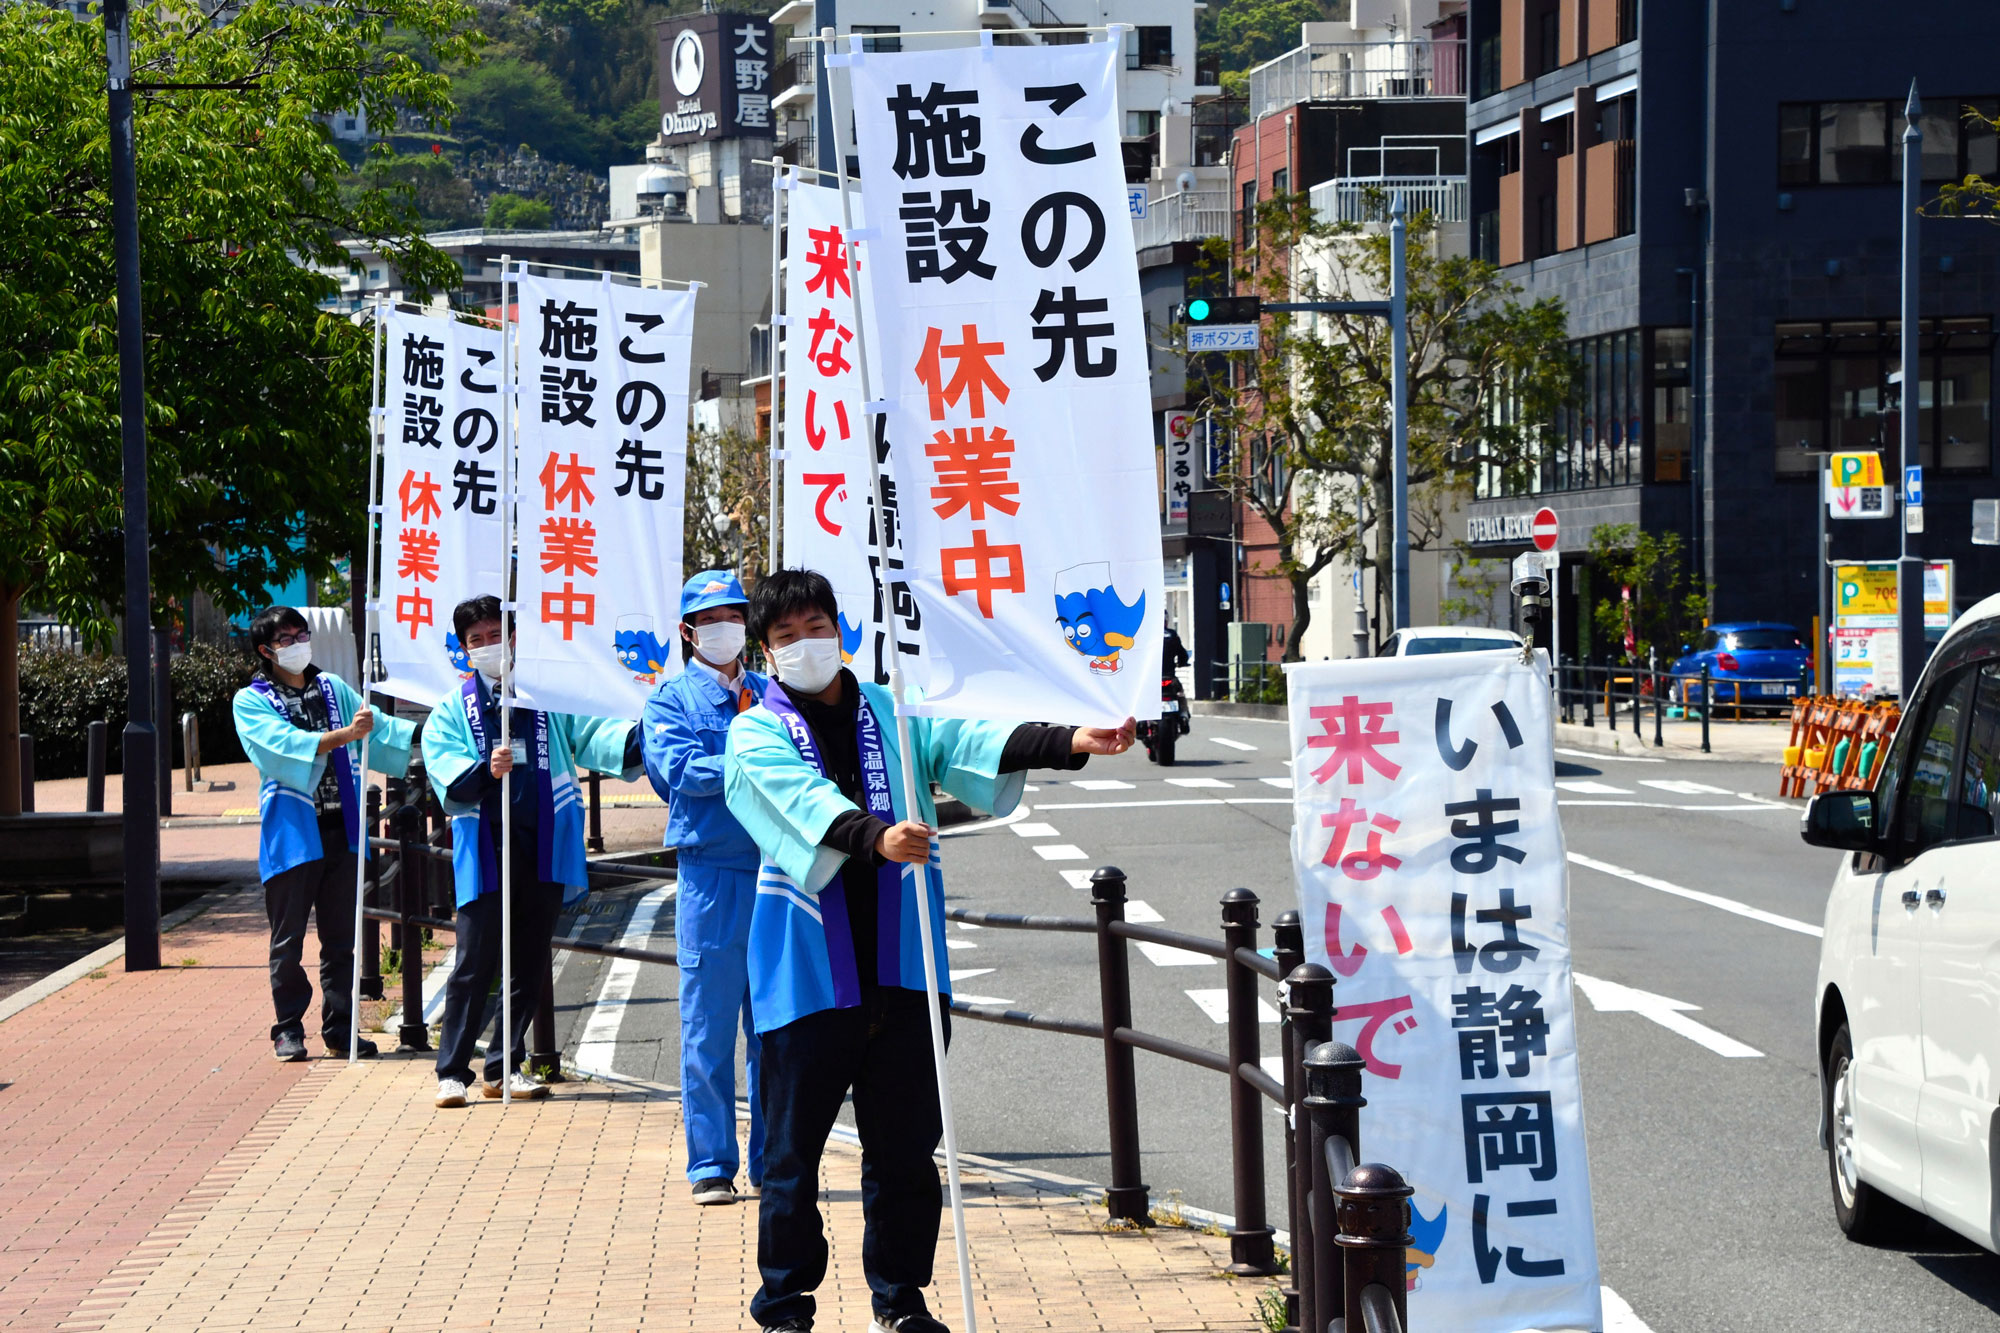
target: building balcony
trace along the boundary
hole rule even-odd
[[[1466,90],[1466,58],[1463,39],[1363,43],[1319,43],[1302,46],[1253,69],[1249,76],[1249,114],[1253,119],[1307,101],[1463,98]]]
[[[1133,219],[1135,247],[1140,250],[1182,242],[1192,242],[1211,237],[1223,237],[1229,234],[1230,212],[1228,190],[1211,190],[1170,194],[1158,199],[1149,200],[1145,217]]]
[[[795,166],[816,167],[818,163],[816,144],[816,135],[809,127],[804,133],[789,137],[775,147],[775,157]]]
[[[1428,212],[1437,225],[1463,223],[1468,219],[1468,179],[1464,176],[1421,176],[1336,177],[1311,188],[1309,198],[1316,215],[1324,222],[1368,224],[1389,222],[1391,205],[1396,195],[1403,197],[1406,217]]]
[[[778,65],[771,86],[777,90],[771,101],[772,108],[777,109],[795,105],[810,106],[815,98],[815,64],[811,50],[792,55]]]
[[[980,22],[982,27],[997,29],[1029,29],[1066,27],[1070,25],[1040,0],[980,0]]]

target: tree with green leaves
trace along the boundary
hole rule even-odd
[[[1299,46],[1302,23],[1347,19],[1351,8],[1347,0],[1222,0],[1197,13],[1197,35],[1201,49],[1217,58],[1226,92],[1239,96],[1246,91],[1248,70]]]
[[[1223,484],[1272,528],[1279,555],[1274,572],[1291,582],[1294,618],[1286,660],[1298,660],[1310,616],[1309,582],[1337,559],[1375,566],[1377,624],[1391,583],[1391,338],[1387,320],[1368,315],[1278,316],[1265,320],[1261,348],[1191,365],[1190,398],[1209,410],[1235,447]],[[1489,261],[1438,253],[1433,218],[1420,213],[1408,223],[1409,546],[1417,551],[1446,543],[1445,515],[1472,491],[1476,477],[1519,480],[1529,474],[1543,426],[1572,394],[1574,379],[1563,307],[1552,297],[1525,304]],[[1321,220],[1302,193],[1277,197],[1258,207],[1255,244],[1232,256],[1225,241],[1211,242],[1210,273],[1233,261],[1236,288],[1271,301],[1379,301],[1390,291],[1390,240],[1384,228]]]
[[[1654,534],[1629,523],[1599,525],[1590,539],[1594,583],[1600,592],[1589,612],[1600,641],[1635,664],[1646,662],[1656,650],[1662,664],[1676,658],[1683,644],[1691,642],[1704,624],[1708,602],[1698,582],[1691,582],[1680,536],[1670,530]]]
[[[236,613],[301,572],[317,578],[362,543],[371,335],[348,318],[319,309],[350,265],[343,238],[362,238],[390,257],[413,290],[456,287],[457,266],[421,240],[414,208],[381,189],[343,187],[348,170],[323,120],[360,105],[373,125],[395,125],[399,113],[442,127],[452,114],[446,78],[382,37],[393,28],[443,61],[469,58],[471,6],[457,0],[158,0],[131,13],[146,381],[153,607],[141,609],[162,624],[199,590]],[[123,607],[121,465],[103,26],[39,4],[0,6],[0,656],[0,803],[18,790],[14,620],[24,600],[106,642]]]

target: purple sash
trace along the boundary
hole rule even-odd
[[[819,903],[827,924],[826,936],[837,1008],[857,1007],[862,998],[842,875],[838,875],[819,893]],[[865,693],[859,694],[856,713],[857,739],[866,812],[888,824],[897,823],[882,731]],[[877,982],[886,986],[901,986],[903,866],[892,862],[878,868]],[[807,723],[780,683],[773,679],[767,687],[762,702],[783,723],[803,758],[824,777],[828,776],[821,753]]]
[[[537,808],[537,866],[541,883],[556,883],[552,868],[554,809],[547,713],[539,710],[529,710],[534,722],[534,763],[523,776],[532,784]],[[498,853],[501,819],[501,786],[496,784],[481,800],[480,872],[482,891],[498,891],[500,880]],[[491,752],[483,715],[483,677],[476,671],[460,686],[465,713],[479,763],[489,763]]]
[[[340,798],[343,823],[351,845],[359,845],[361,830],[361,810],[357,795],[357,778],[347,746],[338,746],[330,753],[329,762],[333,765]],[[343,723],[338,697],[329,677],[324,672],[316,672],[313,678],[324,701],[329,731],[337,730]],[[270,680],[260,673],[251,679],[250,688],[259,694],[289,723],[291,716]]]

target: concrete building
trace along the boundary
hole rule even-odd
[[[1925,530],[1912,549],[1954,562],[1959,609],[1996,587],[2000,557],[1970,542],[1972,500],[1996,496],[1992,457],[1993,320],[2000,301],[2000,231],[1985,221],[1925,218],[1919,295],[1924,341],[1917,458],[1899,454],[1900,147],[1903,103],[1914,77],[1924,98],[1924,196],[1969,172],[1996,176],[2000,140],[1965,110],[2000,113],[2000,81],[1989,56],[2000,42],[2000,9],[1941,0],[1913,0],[1890,15],[1850,0],[1682,6],[1630,0],[1469,0],[1471,199],[1475,245],[1530,296],[1562,299],[1583,371],[1576,409],[1561,420],[1522,485],[1489,477],[1467,511],[1467,539],[1483,554],[1506,557],[1526,548],[1523,518],[1545,504],[1561,517],[1564,654],[1599,654],[1581,610],[1617,590],[1592,586],[1588,545],[1599,525],[1624,522],[1683,535],[1710,585],[1715,619],[1774,618],[1809,631],[1819,610],[1818,451],[1878,451],[1892,479],[1905,461],[1925,467]],[[1894,558],[1900,522],[1833,522],[1832,555],[1841,560]]]

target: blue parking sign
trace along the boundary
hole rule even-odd
[[[1920,507],[1923,503],[1922,467],[1918,465],[1904,466],[1903,503],[1906,507]]]

